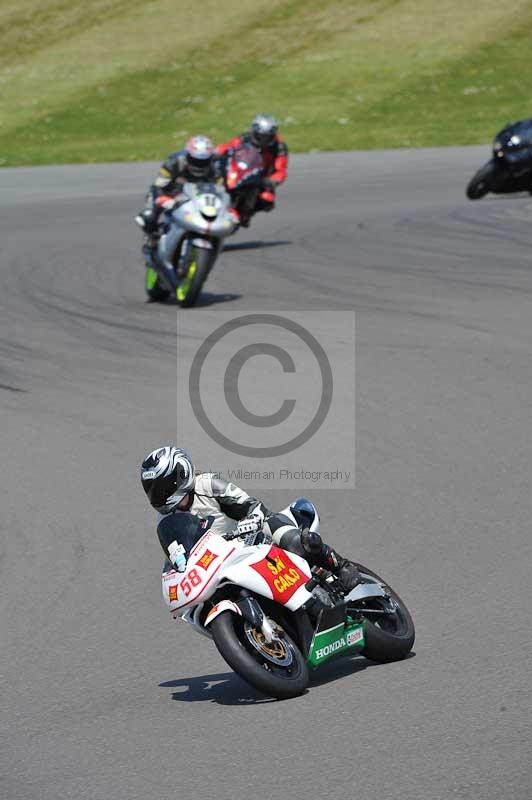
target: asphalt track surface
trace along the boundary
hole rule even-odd
[[[486,148],[319,155],[292,158],[290,177],[274,214],[258,217],[214,268],[201,307],[189,311],[145,303],[138,233],[131,222],[155,165],[5,170],[0,171],[1,481],[3,515],[1,561],[2,655],[1,796],[7,800],[165,800],[169,798],[370,798],[374,800],[437,800],[465,798],[528,800],[532,794],[530,663],[532,351],[532,199],[526,195],[467,202],[464,183],[487,155]],[[167,615],[160,598],[160,554],[151,514],[138,483],[137,466],[144,452],[175,436],[176,380],[175,316],[183,313],[193,341],[199,341],[208,320],[222,309],[237,314],[266,306],[269,310],[308,309],[310,321],[322,308],[357,311],[357,490],[314,492],[329,541],[385,576],[407,601],[418,627],[415,655],[404,662],[378,666],[360,659],[338,662],[317,673],[307,694],[291,701],[268,702],[232,674],[210,642]],[[200,461],[208,457],[209,440],[198,437],[188,443]],[[265,497],[272,506],[284,505],[292,495],[281,487]]]

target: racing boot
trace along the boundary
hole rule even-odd
[[[148,206],[144,210],[135,216],[135,221],[144,232],[144,236],[142,250],[145,261],[147,266],[153,267],[155,254],[157,249],[158,237],[158,210]]]
[[[321,535],[308,529],[304,529],[301,534],[301,543],[309,560],[313,565],[327,569],[331,572],[338,578],[342,590],[346,595],[356,586],[360,578],[360,574],[356,568],[349,560],[344,558],[335,550],[324,543]]]
[[[159,221],[161,210],[156,206],[152,206],[148,205],[142,212],[135,216],[135,221],[144,232],[144,237],[142,250],[147,264],[153,266],[160,236]]]
[[[250,226],[251,214],[248,212],[241,212],[239,213],[240,221],[240,225],[245,228],[247,228]]]

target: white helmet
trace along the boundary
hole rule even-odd
[[[193,490],[195,483],[195,472],[194,465],[189,454],[183,449],[172,446],[164,446],[153,451],[144,458],[140,469],[142,485],[152,506],[162,514],[170,513],[175,507],[187,494]]]
[[[185,148],[185,154],[189,172],[193,177],[207,179],[214,156],[214,147],[213,143],[208,137],[201,135],[196,135],[187,141]]]

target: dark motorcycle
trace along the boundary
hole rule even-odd
[[[263,177],[264,163],[260,151],[251,144],[244,144],[241,146],[228,152],[222,159],[221,168],[226,190],[231,198],[232,207],[238,212],[242,225],[247,226],[255,211],[258,198],[263,185]]]
[[[466,194],[469,199],[474,200],[481,198],[490,192],[498,194],[526,191],[532,193],[532,119],[526,119],[507,126],[497,134],[493,143],[493,157],[473,176],[466,189]]]

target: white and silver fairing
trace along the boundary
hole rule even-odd
[[[223,239],[236,231],[237,223],[230,210],[230,196],[216,184],[203,184],[185,183],[181,194],[188,199],[164,215],[167,231],[161,235],[158,245],[158,257],[167,270],[173,270],[176,262],[176,253],[180,252],[182,241],[186,234],[198,234],[193,240],[193,245],[216,251],[216,256],[223,250]]]

